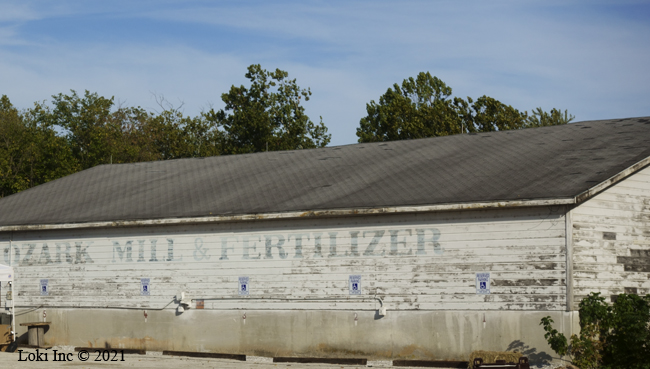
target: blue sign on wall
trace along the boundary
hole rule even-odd
[[[41,279],[40,282],[40,295],[43,296],[48,296],[49,294],[49,280],[47,279]]]
[[[476,273],[476,293],[479,294],[490,294],[490,274],[489,272],[485,272],[483,273]]]
[[[349,294],[352,295],[360,295],[361,293],[361,275],[350,275],[349,278]]]
[[[141,278],[141,295],[146,296],[150,296],[150,278]]]
[[[249,283],[249,277],[239,277],[239,295],[249,295],[250,286]]]

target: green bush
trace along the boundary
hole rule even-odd
[[[546,340],[554,351],[559,355],[563,356],[569,353],[572,357],[572,363],[582,369],[650,369],[650,296],[640,297],[634,294],[620,294],[612,305],[608,305],[599,293],[592,293],[579,304],[580,327],[580,335],[572,335],[569,343],[564,335],[552,327],[553,320],[549,317],[542,318],[540,325],[544,327]]]

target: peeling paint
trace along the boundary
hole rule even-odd
[[[618,294],[628,291],[636,291],[641,294],[650,292],[650,217],[644,205],[650,201],[650,168],[646,167],[621,182],[605,189],[597,195],[574,209],[573,242],[574,250],[574,305],[591,292],[600,292],[604,296],[615,298]]]

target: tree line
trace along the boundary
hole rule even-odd
[[[233,86],[220,97],[225,105],[223,109],[211,109],[193,117],[184,115],[181,110],[159,100],[161,111],[152,112],[139,107],[125,107],[108,98],[86,91],[82,96],[76,92],[54,95],[50,103],[36,102],[32,108],[21,110],[15,108],[5,94],[0,99],[0,198],[100,164],[126,163],[196,157],[324,147],[330,142],[331,136],[321,118],[316,124],[307,116],[302,103],[310,100],[311,90],[303,89],[283,70],[267,71],[256,65],[250,65],[245,75],[250,86]],[[386,141],[448,135],[469,132],[482,132],[569,123],[574,117],[555,109],[548,113],[539,108],[531,113],[521,112],[490,97],[482,96],[476,100],[451,97],[451,88],[427,72],[406,80],[400,86],[396,84],[380,97],[379,103],[372,101],[367,104],[367,116],[361,119],[357,134],[359,142]]]
[[[401,85],[396,84],[380,97],[379,102],[372,101],[366,105],[367,116],[361,119],[357,134],[360,142],[390,141],[441,136],[465,133],[487,132],[566,124],[573,120],[574,116],[555,108],[548,113],[539,108],[533,109],[530,114],[526,111],[520,111],[491,97],[484,95],[475,100],[471,98],[452,97],[452,89],[439,79],[428,72],[420,72],[416,78],[412,77],[404,80]]]

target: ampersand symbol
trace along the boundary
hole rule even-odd
[[[205,258],[205,259],[209,260],[210,256],[206,254],[208,250],[202,248],[203,244],[203,242],[201,238],[196,238],[195,241],[195,250],[193,251],[193,255],[195,260],[199,261]]]

